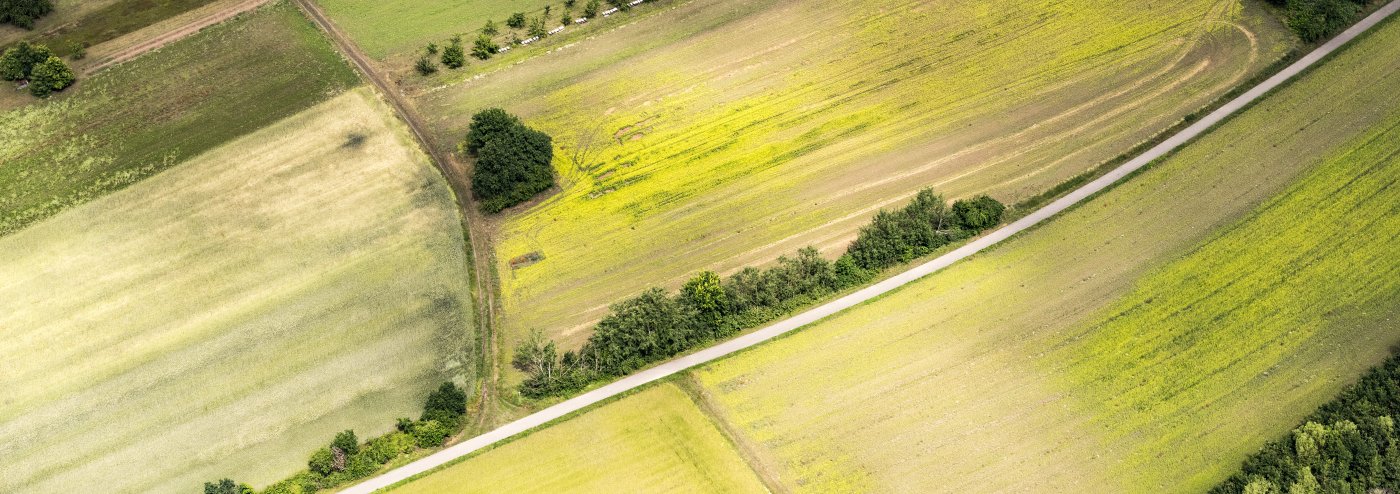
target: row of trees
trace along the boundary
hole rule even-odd
[[[955,202],[951,207],[938,195],[925,188],[903,209],[879,212],[871,224],[863,227],[844,255],[832,263],[809,246],[765,269],[748,267],[726,278],[708,270],[693,277],[674,295],[656,287],[612,306],[580,351],[559,352],[556,344],[536,331],[514,350],[512,365],[529,376],[520,386],[521,395],[532,398],[565,395],[578,391],[593,382],[625,375],[642,367],[783,316],[841,290],[865,284],[880,271],[930,253],[953,242],[965,239],[1000,223],[1006,207],[985,195]]]
[[[54,92],[62,90],[72,85],[76,79],[74,73],[62,59],[54,55],[50,49],[42,45],[34,45],[23,41],[8,49],[0,57],[0,78],[9,81],[28,81],[30,93],[38,97],[46,97]]]
[[[1268,0],[1273,4],[1284,7],[1286,24],[1306,42],[1316,42],[1332,35],[1351,25],[1367,0]]]
[[[53,6],[50,0],[0,0],[0,25],[9,24],[26,29],[32,29],[35,21],[53,11]]]
[[[1400,431],[1396,430],[1395,417],[1400,416],[1400,357],[1393,356],[1335,399],[1321,407],[1288,435],[1272,442],[1244,461],[1241,470],[1211,490],[1211,494],[1259,494],[1400,492]]]
[[[429,395],[419,420],[399,418],[394,432],[361,443],[352,429],[338,433],[329,444],[315,451],[308,460],[307,469],[289,478],[271,485],[261,492],[265,494],[308,494],[338,486],[373,475],[386,463],[416,450],[440,447],[451,436],[462,429],[462,420],[466,412],[466,393],[450,382],[443,384]],[[228,478],[204,484],[205,494],[253,494],[253,489],[245,484],[238,484]]]
[[[437,44],[431,43],[426,47],[424,55],[419,58],[415,64],[415,70],[424,76],[432,75],[438,71],[438,66],[433,57],[438,56],[442,65],[452,69],[457,69],[467,65],[466,50],[462,38],[459,34],[453,37],[441,52]],[[508,17],[504,25],[517,32],[510,33],[508,42],[513,45],[521,42],[521,32],[527,37],[542,37],[548,34],[549,19],[553,9],[552,5],[546,4],[541,15],[527,18],[525,13],[517,12]],[[502,32],[494,20],[488,20],[484,26],[479,30],[470,50],[472,56],[483,61],[489,59],[502,50],[495,37]],[[565,0],[563,4],[563,13],[559,19],[560,25],[571,25],[574,21],[573,9],[577,4],[576,0]],[[591,18],[601,13],[603,3],[598,0],[589,0],[582,8],[582,17]],[[622,10],[631,9],[626,0],[607,0],[606,3]]]
[[[552,140],[549,135],[526,126],[516,117],[498,108],[489,108],[473,115],[468,133],[460,148],[466,154],[476,159],[472,177],[472,190],[485,211],[493,213],[528,200],[537,194],[554,186],[555,178],[552,164],[553,152]]]

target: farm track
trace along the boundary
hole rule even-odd
[[[349,37],[339,30],[312,0],[294,1],[310,19],[333,40],[336,46],[375,87],[391,105],[453,190],[469,240],[473,274],[476,323],[480,333],[482,353],[479,357],[486,366],[478,399],[477,432],[484,431],[493,424],[494,415],[488,411],[495,406],[496,393],[495,389],[499,374],[494,326],[496,288],[492,250],[485,219],[480,213],[470,189],[467,172],[463,165],[442,152],[428,137],[420,117],[395,84],[378,72]]]
[[[655,381],[762,343],[868,301],[938,271],[1031,228],[1073,207],[1125,179],[1149,164],[1204,134],[1216,125],[1244,109],[1400,10],[1400,0],[1394,0],[1308,54],[1189,126],[1101,177],[1012,223],[946,254],[875,284],[763,328],[648,368],[565,401],[443,450],[439,452],[341,491],[347,494],[370,494],[452,462],[501,441],[544,425]]]
[[[205,28],[222,22],[242,13],[247,12],[267,3],[271,0],[249,0],[210,14],[151,39],[115,53],[91,66],[84,69],[84,75],[89,76],[111,66],[125,62],[144,54],[191,35]]]

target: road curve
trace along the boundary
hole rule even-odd
[[[1014,222],[955,250],[890,278],[772,325],[644,370],[545,409],[344,490],[341,494],[370,494],[496,443],[607,399],[695,366],[704,364],[756,345],[862,303],[942,269],[1046,220],[1114,184],[1139,169],[1188,142],[1314,64],[1400,9],[1400,0],[1395,0],[1276,74],[1198,121],[1107,174]]]

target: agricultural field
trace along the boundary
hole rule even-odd
[[[91,77],[51,100],[0,113],[0,235],[8,234],[64,210],[135,183],[227,141],[302,111],[360,83],[357,77],[317,30],[292,6],[284,2],[268,6]]]
[[[441,44],[455,35],[461,34],[469,41],[488,20],[495,21],[503,31],[508,28],[503,24],[512,13],[521,12],[533,16],[541,15],[545,5],[553,4],[552,12],[561,13],[562,3],[545,0],[481,0],[466,2],[451,0],[433,0],[409,2],[385,2],[374,0],[317,0],[332,20],[347,33],[366,54],[381,61],[392,58],[399,61],[407,60],[422,52],[423,48],[430,42]],[[558,16],[550,16],[549,27],[557,25]],[[575,6],[576,13],[582,9]]]
[[[24,39],[48,46],[61,56],[67,56],[73,53],[75,47],[83,45],[94,46],[211,3],[228,3],[232,0],[58,0],[53,2],[55,7],[53,12],[37,21],[33,30],[26,30],[12,26],[0,26],[0,47],[5,47]]]
[[[567,492],[674,492],[714,493],[765,492],[764,486],[714,424],[696,406],[689,397],[674,384],[661,384],[589,411],[577,417],[519,439],[392,490],[397,494],[457,494],[475,492],[543,493]]]
[[[920,188],[932,186],[952,199],[985,192],[1007,203],[1027,198],[1113,158],[1209,103],[1292,49],[1291,36],[1254,1],[1115,2],[916,2],[904,0],[813,2],[696,0],[655,5],[663,11],[454,85],[422,89],[415,98],[431,122],[438,147],[449,148],[460,140],[471,114],[485,107],[502,106],[555,138],[560,190],[537,203],[508,212],[495,221],[496,259],[501,281],[505,349],[532,328],[577,345],[610,304],[656,284],[673,288],[697,270],[725,271],[768,262],[810,244],[829,254],[842,249],[878,208],[897,206]],[[542,261],[526,266],[511,261],[532,254]]]
[[[0,327],[5,328],[0,386],[5,392],[0,413],[0,492],[82,492],[101,484],[102,492],[193,493],[205,481],[229,476],[260,487],[304,467],[307,456],[340,430],[353,429],[366,438],[392,430],[396,417],[417,416],[427,392],[449,378],[471,384],[479,370],[462,227],[452,193],[387,106],[365,88],[349,91],[193,158],[158,175],[73,208],[0,239]]]
[[[763,446],[754,456],[797,491],[867,491],[1202,492],[1235,471],[1245,456],[1279,435],[1385,357],[1400,338],[1400,209],[1400,52],[1400,23],[1393,19],[1333,59],[1142,174],[1022,236],[918,282],[784,338],[694,371],[712,397],[721,420],[734,425],[746,442]]]

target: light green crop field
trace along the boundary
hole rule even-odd
[[[1289,35],[1253,2],[1050,1],[992,5],[975,1],[917,2],[904,0],[811,2],[695,0],[652,6],[662,10],[541,55],[445,87],[424,89],[418,96],[420,109],[432,118],[440,147],[456,143],[474,110],[501,105],[554,136],[562,190],[539,203],[502,216],[495,239],[503,294],[505,347],[533,328],[578,343],[609,304],[655,285],[674,287],[697,270],[724,271],[771,261],[809,244],[837,253],[879,207],[895,206],[929,185],[953,197],[985,192],[1008,202],[1032,196],[1125,151],[1211,101],[1290,49]],[[544,261],[512,271],[509,260],[531,252],[542,253]]]
[[[576,492],[616,493],[636,492],[711,493],[766,492],[755,473],[744,463],[733,446],[685,394],[673,384],[662,384],[623,398],[474,457],[391,491],[406,494],[456,494],[482,492],[537,493]]]
[[[8,234],[66,209],[136,182],[223,143],[306,109],[358,84],[358,78],[316,29],[292,5],[280,2],[219,25],[85,80],[49,101],[0,113],[0,235]]]
[[[502,31],[510,30],[504,23],[512,13],[521,12],[533,17],[541,14],[545,5],[553,4],[552,12],[562,14],[563,3],[546,0],[425,0],[409,2],[385,2],[377,0],[317,0],[334,22],[370,56],[382,60],[394,55],[406,56],[415,52],[420,54],[429,42],[441,44],[456,34],[474,34],[489,20],[496,22]],[[559,15],[551,15],[547,23],[551,28],[558,24]],[[573,10],[579,12],[584,1]],[[464,36],[469,43],[473,36]]]
[[[307,455],[342,429],[354,429],[364,438],[392,430],[395,417],[416,416],[429,389],[452,377],[470,383],[477,369],[463,234],[451,192],[392,113],[367,90],[354,90],[210,151],[161,174],[0,239],[0,390],[0,492],[91,492],[188,493],[221,476],[262,486],[304,467]]]
[[[1025,235],[884,297],[767,345],[697,370],[723,420],[734,425],[745,442],[762,446],[755,455],[798,492],[1202,492],[1235,470],[1246,455],[1287,430],[1387,355],[1400,337],[1400,99],[1400,22],[1392,21],[1341,55],[1148,171]]]

